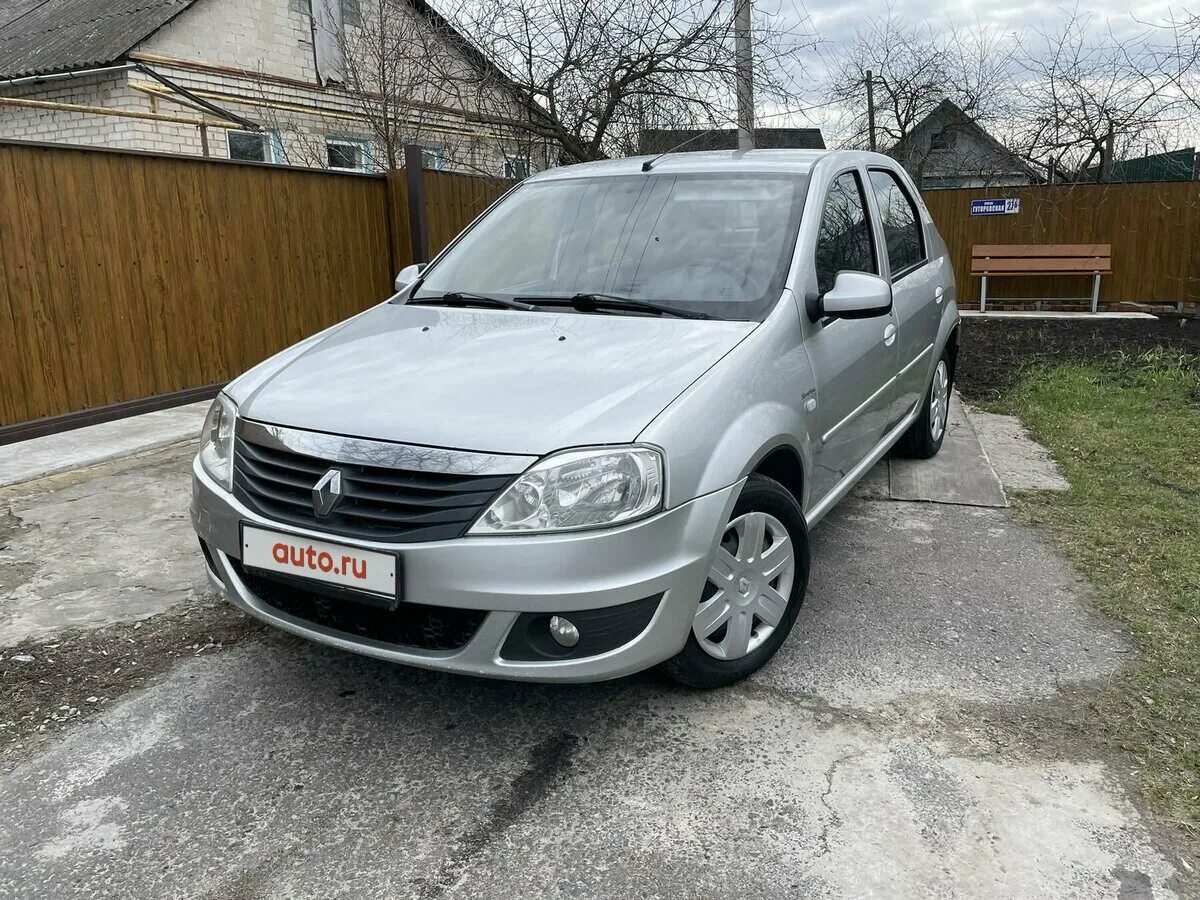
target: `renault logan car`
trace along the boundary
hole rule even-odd
[[[789,636],[806,591],[810,530],[891,447],[918,458],[936,454],[944,438],[957,344],[955,285],[945,246],[907,174],[886,156],[859,152],[754,151],[680,154],[569,166],[535,175],[506,194],[428,265],[401,272],[394,297],[271,358],[228,385],[212,405],[194,467],[192,514],[212,583],[241,609],[284,630],[344,649],[402,663],[475,675],[550,681],[604,680],[658,665],[683,683],[708,688],[731,683],[762,667]]]

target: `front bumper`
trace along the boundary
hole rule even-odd
[[[276,627],[332,646],[399,663],[480,676],[555,682],[594,681],[617,677],[648,668],[676,654],[685,644],[714,550],[740,490],[740,482],[635,523],[616,528],[566,534],[472,537],[426,543],[384,544],[277,524],[243,506],[194,463],[191,514],[195,530],[210,551],[207,566],[210,580],[235,606]],[[400,553],[402,564],[402,603],[487,611],[481,625],[461,648],[452,651],[428,650],[385,642],[323,626],[281,611],[250,591],[233,561],[240,560],[241,522],[366,549]],[[628,643],[595,655],[563,660],[506,659],[501,652],[521,613],[564,614],[634,603],[656,595],[663,595],[648,626]]]

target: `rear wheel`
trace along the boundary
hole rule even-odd
[[[921,413],[896,445],[897,453],[903,456],[920,459],[932,458],[939,452],[946,433],[951,385],[950,364],[948,354],[944,353],[936,366],[932,381],[923,403]]]
[[[777,651],[792,628],[805,594],[809,567],[808,533],[799,503],[780,483],[756,473],[748,478],[717,548],[684,650],[660,666],[669,677],[688,686],[710,689],[738,682],[762,667]]]

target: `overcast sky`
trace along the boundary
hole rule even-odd
[[[934,4],[924,0],[891,0],[890,4],[876,0],[753,0],[759,14],[778,16],[781,24],[793,27],[807,21],[822,43],[817,51],[806,55],[807,83],[811,86],[819,84],[824,74],[824,59],[831,57],[851,40],[855,31],[864,21],[886,15],[889,7],[896,18],[918,24],[927,21],[936,28],[969,28],[977,25],[1034,38],[1037,31],[1055,31],[1075,8],[1071,3],[1060,4],[1030,0],[955,0]],[[1090,25],[1100,41],[1110,29],[1117,36],[1132,35],[1146,31],[1146,23],[1163,21],[1186,8],[1181,0],[1135,0],[1095,0],[1079,4],[1079,13],[1091,15]],[[810,124],[822,127],[830,139],[836,136],[836,111],[814,111],[794,121],[782,120],[776,110],[760,109],[765,125]],[[820,96],[813,96],[809,102],[819,102]]]

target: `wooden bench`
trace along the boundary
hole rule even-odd
[[[971,274],[982,276],[980,311],[986,311],[988,277],[1068,275],[1092,275],[1091,311],[1097,313],[1101,275],[1111,274],[1111,244],[1083,244],[1073,245],[973,245]]]

